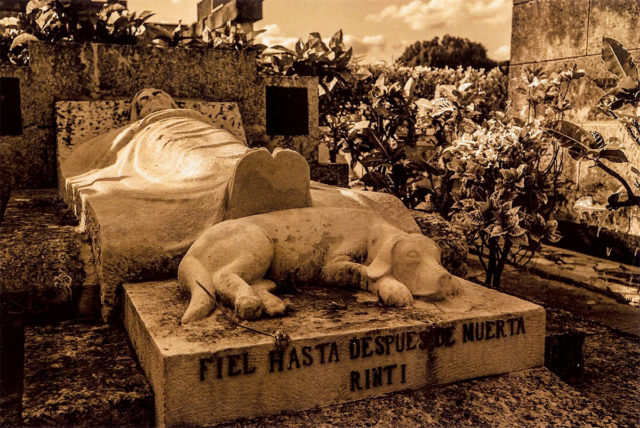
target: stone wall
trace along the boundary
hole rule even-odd
[[[21,188],[54,187],[56,182],[55,101],[105,100],[131,98],[139,90],[146,87],[155,87],[164,90],[176,98],[189,98],[210,101],[232,101],[238,104],[249,142],[264,141],[263,134],[266,128],[266,86],[270,85],[267,78],[257,73],[255,53],[205,49],[176,49],[136,46],[36,42],[30,45],[30,66],[21,68],[0,62],[0,77],[16,77],[20,79],[21,107],[24,134],[17,136],[0,136],[0,152],[4,157],[3,166],[13,167],[14,186]],[[309,89],[309,135],[297,137],[294,146],[301,146],[304,139],[306,159],[313,162],[317,159],[317,81],[311,77],[288,80],[287,86],[297,86]],[[289,142],[290,138],[273,137],[275,141]]]
[[[606,138],[619,137],[632,165],[640,166],[640,148],[615,121],[608,121],[592,110],[603,94],[592,79],[610,76],[601,58],[602,37],[609,37],[617,40],[628,49],[636,61],[640,65],[640,0],[514,0],[509,83],[509,96],[518,112],[527,104],[525,98],[516,91],[524,67],[538,66],[549,72],[560,70],[566,66],[576,64],[586,72],[586,76],[575,84],[569,95],[575,108],[567,114],[566,119],[582,125],[589,130],[597,130]],[[564,190],[568,200],[561,208],[559,219],[603,227],[631,238],[630,245],[640,246],[640,211],[636,208],[628,208],[614,213],[577,211],[573,206],[576,199],[582,196],[592,196],[595,203],[606,204],[606,198],[620,187],[619,183],[598,169],[590,168],[592,162],[575,162],[565,155],[565,177],[569,184]],[[616,169],[628,178],[633,177],[627,167],[615,165]]]

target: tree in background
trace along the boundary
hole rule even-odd
[[[482,44],[470,41],[469,39],[454,36],[446,35],[440,40],[437,36],[432,40],[417,42],[406,48],[403,53],[397,61],[401,64],[411,67],[422,65],[437,68],[442,68],[446,67],[455,68],[459,66],[477,68],[491,69],[497,66],[497,62],[488,58],[486,50]]]

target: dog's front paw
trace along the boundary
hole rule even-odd
[[[456,276],[452,276],[452,280],[450,282],[448,287],[444,290],[446,297],[455,297],[460,295],[463,293],[462,280]]]
[[[384,277],[377,282],[377,290],[378,296],[382,303],[388,306],[401,307],[412,305],[413,299],[410,291],[405,285],[390,277]]]
[[[263,303],[259,296],[255,295],[241,295],[236,298],[235,303],[235,311],[239,318],[247,320],[255,319],[259,318],[262,314],[263,310]]]

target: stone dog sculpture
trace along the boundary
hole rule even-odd
[[[178,271],[178,280],[181,287],[191,292],[191,301],[182,318],[182,324],[208,317],[215,308],[215,303],[200,286],[228,306],[234,307],[238,317],[245,319],[256,319],[265,313],[270,316],[282,314],[285,310],[284,302],[271,293],[279,283],[291,282],[302,284],[316,281],[328,286],[346,287],[375,292],[383,304],[398,307],[410,305],[414,296],[430,300],[441,300],[459,293],[458,280],[445,270],[440,263],[440,249],[431,239],[418,233],[408,233],[393,226],[374,211],[365,209],[314,207],[271,212],[222,222],[206,230],[191,247],[181,262]]]

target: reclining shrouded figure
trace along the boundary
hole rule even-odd
[[[375,210],[378,216],[405,232],[419,233],[419,229],[409,213],[397,199],[390,195],[337,188],[310,181],[308,165],[302,156],[293,151],[276,149],[272,155],[265,149],[251,149],[237,137],[225,130],[218,128],[196,111],[178,108],[170,95],[158,89],[145,89],[136,95],[131,106],[131,124],[94,138],[77,147],[59,169],[64,180],[66,199],[77,208],[84,225],[87,210],[91,212],[100,231],[99,272],[104,320],[110,319],[117,300],[116,288],[124,282],[169,277],[177,273],[178,264],[189,248],[205,230],[223,221],[279,210],[313,207],[335,207]]]

